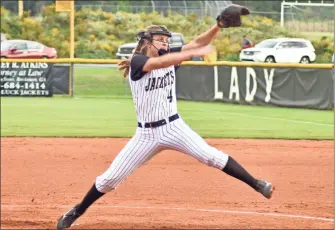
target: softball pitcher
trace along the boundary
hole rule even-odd
[[[190,60],[194,57],[202,57],[212,52],[212,48],[208,45],[221,28],[236,27],[241,25],[240,16],[249,13],[248,9],[237,5],[229,5],[217,18],[217,24],[188,44],[182,47],[170,49],[168,40],[171,34],[164,26],[151,26],[137,34],[138,44],[132,57],[119,63],[119,69],[124,71],[124,76],[129,78],[130,85],[138,123],[136,133],[116,157],[110,166],[103,174],[98,176],[94,184],[82,201],[58,219],[57,229],[64,229],[70,227],[87,209],[94,202],[108,192],[114,189],[136,169],[162,150],[171,149],[190,155],[206,165],[216,168],[244,182],[265,197],[270,198],[274,189],[273,185],[267,181],[255,179],[237,162],[225,153],[209,145],[187,125],[178,113],[175,88],[176,80],[175,70],[181,62]]]

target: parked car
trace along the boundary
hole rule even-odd
[[[46,59],[57,58],[57,52],[55,48],[48,47],[40,43],[34,41],[22,40],[6,40],[1,43],[1,55],[0,53],[1,58],[17,58],[21,59],[28,58],[38,58],[36,59],[42,58]]]
[[[8,40],[7,39],[5,35],[6,34],[1,33],[1,42],[4,41]]]
[[[138,43],[128,43],[121,45],[118,49],[118,50],[116,54],[116,58],[119,59],[125,59],[129,58],[133,51],[136,47]]]
[[[126,43],[128,44],[121,45],[118,49],[116,56],[117,59],[122,59],[129,58],[131,55],[134,49],[136,48],[137,44],[138,43]],[[184,45],[186,44],[185,40],[182,34],[173,32],[172,34],[171,32],[171,38],[169,38],[169,44],[170,48],[183,46]],[[194,62],[196,60],[202,60],[202,58],[194,58]]]
[[[240,60],[243,61],[263,62],[274,63],[309,63],[314,62],[316,57],[314,48],[310,41],[305,39],[295,38],[278,38],[276,39],[268,39],[261,42],[254,47],[245,49],[240,52]]]

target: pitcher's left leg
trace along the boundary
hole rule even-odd
[[[163,136],[164,143],[170,147],[174,149],[185,153],[194,157],[203,163],[209,166],[217,168],[221,170],[227,174],[236,178],[246,183],[267,198],[270,198],[275,187],[272,184],[262,180],[257,180],[251,175],[237,162],[231,157],[227,154],[207,144],[207,142],[195,132],[181,119],[168,124],[162,131],[161,136]]]

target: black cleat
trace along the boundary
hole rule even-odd
[[[266,181],[262,180],[258,180],[256,186],[256,191],[260,192],[263,196],[269,199],[271,198],[272,194],[275,189],[275,187],[270,183]]]
[[[57,230],[63,230],[67,228],[71,227],[71,226],[75,221],[78,218],[83,214],[76,211],[79,205],[74,206],[69,212],[66,213],[58,219],[57,228]]]

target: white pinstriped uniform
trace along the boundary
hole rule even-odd
[[[137,168],[147,161],[156,154],[163,150],[168,149],[176,150],[192,156],[201,162],[208,165],[222,170],[225,166],[228,160],[228,155],[217,149],[210,146],[180,118],[170,122],[168,118],[173,115],[177,114],[177,108],[175,86],[175,72],[174,65],[170,67],[152,70],[144,75],[141,79],[134,81],[129,77],[133,100],[135,105],[138,122],[142,123],[142,127],[137,127],[135,134],[127,144],[116,157],[108,169],[102,174],[96,178],[96,187],[100,192],[105,193],[112,190],[117,186]],[[144,128],[144,123],[157,121],[166,119],[166,124],[155,128]]]
[[[172,115],[177,113],[177,108],[175,88],[175,72],[174,65],[170,67],[161,69],[156,69],[149,72],[141,79],[137,81],[133,81],[129,76],[130,85],[136,110],[137,118],[138,122],[148,122],[157,121],[168,117]]]

